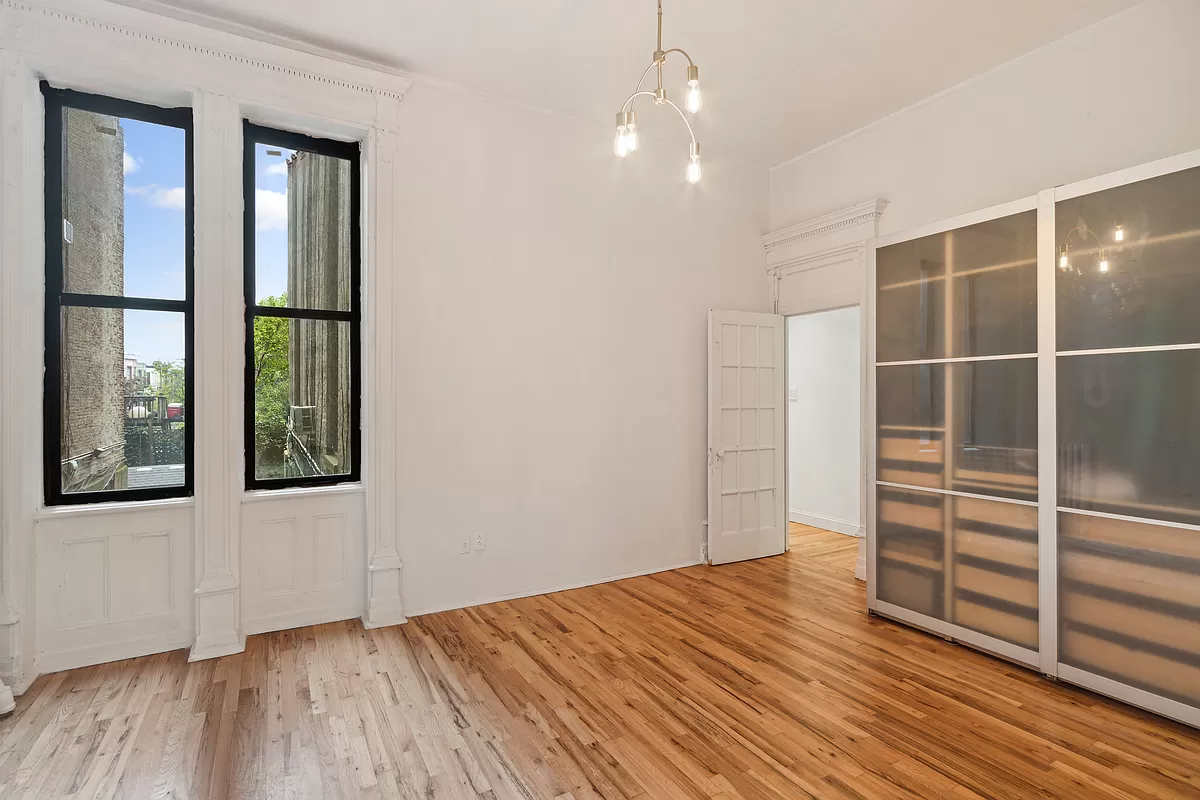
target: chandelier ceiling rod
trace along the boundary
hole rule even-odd
[[[688,53],[680,48],[663,49],[662,38],[662,0],[658,0],[657,35],[657,45],[650,64],[644,71],[633,93],[627,97],[616,117],[617,132],[614,147],[615,154],[622,157],[639,149],[640,144],[634,103],[637,97],[645,95],[653,98],[656,106],[669,105],[678,113],[687,128],[691,141],[689,162],[686,174],[688,181],[694,184],[700,180],[701,172],[699,159],[700,149],[688,117],[680,107],[668,97],[663,85],[663,68],[670,53],[679,53],[688,61],[686,107],[689,112],[696,113],[702,108],[702,98],[699,87],[698,69]],[[652,68],[657,70],[657,87],[653,92],[641,88]]]

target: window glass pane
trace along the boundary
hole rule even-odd
[[[1191,705],[1200,705],[1200,579],[1200,532],[1106,518],[1060,512],[1058,526],[1059,562],[1060,658],[1061,662]]]
[[[259,479],[345,475],[351,473],[351,414],[352,404],[350,335],[351,322],[260,317],[254,319],[254,381],[255,477]]]
[[[351,227],[351,161],[258,143],[255,147],[255,301],[260,304],[309,309],[350,311],[351,307]]]
[[[1200,524],[1200,375],[1200,351],[1186,350],[1058,357],[1059,504],[1133,516]]]
[[[188,416],[184,401],[185,315],[181,313],[80,307],[63,307],[61,314],[61,428],[62,492],[66,493],[183,486],[185,482],[185,432]]]
[[[1037,499],[1037,384],[1036,359],[1022,359],[945,364],[884,366],[877,369],[878,479],[889,482],[1022,499]],[[948,421],[950,432],[950,452],[943,447]]]
[[[1057,293],[1057,342],[1059,350],[1094,349],[1200,342],[1200,268],[1200,168],[1195,168],[1056,203],[1056,236],[1058,248]],[[1064,247],[1067,263],[1063,266]]]
[[[877,253],[877,358],[879,362],[1028,353],[1036,352],[1036,211],[1030,211],[882,248]],[[947,280],[951,293],[947,300]]]
[[[165,299],[184,299],[186,295],[186,219],[185,215],[186,139],[182,129],[64,107],[62,153],[62,207],[63,287],[65,292]]]

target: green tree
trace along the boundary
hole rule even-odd
[[[254,353],[253,376],[255,391],[254,425],[255,429],[256,468],[260,477],[282,476],[287,422],[290,405],[289,392],[289,360],[288,355],[289,319],[259,316],[254,318]],[[285,293],[277,297],[267,297],[258,304],[263,306],[286,307],[288,298]]]
[[[182,362],[168,362],[159,360],[152,363],[151,368],[160,376],[160,384],[158,390],[158,395],[167,398],[168,403],[185,403],[185,391],[184,368]]]

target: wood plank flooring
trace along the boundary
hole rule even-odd
[[[0,797],[115,797],[696,798],[763,800],[770,798],[1200,798],[1200,733],[864,613],[864,588],[851,576],[856,542],[848,536],[797,527],[785,556],[714,568],[695,567],[592,587],[417,618],[405,626],[369,631],[350,621],[249,638],[244,654],[189,665],[182,651],[44,676],[18,702],[17,712],[0,721]]]

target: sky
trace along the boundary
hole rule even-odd
[[[125,296],[185,299],[185,139],[183,130],[130,119],[121,119],[125,140],[123,163],[125,186],[124,231]],[[292,151],[269,148],[280,155],[270,155],[266,146],[257,145],[255,154],[256,176],[256,300],[284,292],[287,284],[287,160]],[[157,360],[182,362],[184,354],[184,329],[182,313],[125,310],[125,353],[149,365]]]

